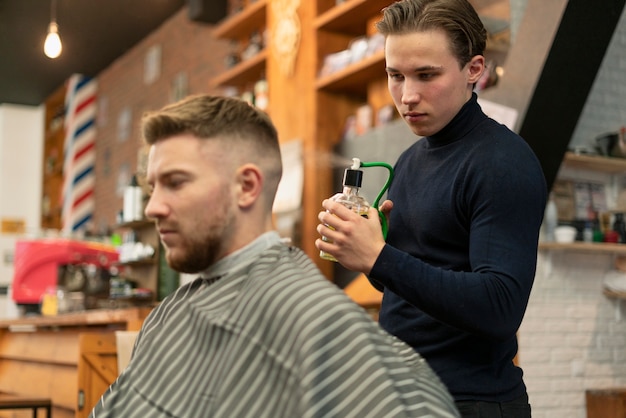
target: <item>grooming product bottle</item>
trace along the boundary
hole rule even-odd
[[[365,199],[365,198],[358,194],[362,183],[363,171],[357,169],[360,165],[358,159],[354,159],[354,164],[349,168],[344,171],[343,184],[343,191],[334,195],[331,199],[342,204],[356,213],[367,218],[370,205]],[[330,261],[337,261],[333,256],[322,251],[320,251],[320,257]],[[332,242],[323,235],[322,239],[327,242]]]
[[[543,223],[544,231],[544,241],[551,242],[555,241],[555,230],[558,225],[558,213],[556,205],[551,196],[547,203],[545,211]]]
[[[124,190],[123,203],[123,222],[130,222],[142,219],[143,215],[143,205],[142,198],[143,200],[142,190],[137,181],[137,178],[134,174],[130,183]]]

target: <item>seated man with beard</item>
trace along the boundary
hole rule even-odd
[[[302,250],[286,245],[273,228],[272,206],[282,173],[281,158],[277,132],[266,114],[238,99],[202,95],[190,97],[143,117],[143,136],[150,147],[146,177],[152,192],[144,214],[155,221],[170,266],[177,271],[198,274],[198,278],[166,298],[147,317],[137,338],[129,364],[91,412],[91,417],[266,417],[270,418],[333,417],[458,417],[451,395],[423,359],[407,345],[388,334],[337,287],[326,279]]]

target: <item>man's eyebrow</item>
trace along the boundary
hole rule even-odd
[[[443,69],[443,66],[427,65],[419,67],[418,67],[413,70],[413,72],[433,71],[437,71]],[[400,72],[400,71],[392,67],[386,67],[386,72],[390,72],[394,73],[395,72]]]
[[[175,176],[179,176],[188,177],[193,175],[188,171],[184,169],[180,168],[172,168],[158,174],[157,176],[157,180],[161,181],[165,181],[170,179]]]

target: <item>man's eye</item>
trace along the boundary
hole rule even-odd
[[[403,79],[403,76],[401,74],[395,73],[389,73],[388,76],[391,79],[397,81],[399,81]]]
[[[434,73],[420,73],[419,76],[420,79],[424,80],[428,80],[433,78],[438,74]]]
[[[176,178],[172,177],[174,178],[169,178],[164,180],[163,183],[164,187],[168,188],[169,189],[177,189],[181,187],[185,182],[185,180],[181,178]]]
[[[176,188],[180,187],[183,183],[183,181],[181,180],[171,180],[167,182],[167,186],[170,188]]]

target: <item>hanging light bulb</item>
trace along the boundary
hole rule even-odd
[[[58,26],[56,22],[55,14],[56,4],[56,0],[52,0],[51,13],[51,20],[48,27],[48,31],[44,45],[44,51],[45,55],[52,59],[56,58],[61,55],[62,49],[62,45],[60,37],[58,31]]]
[[[48,29],[48,33],[44,45],[44,51],[45,55],[52,59],[56,58],[61,55],[62,50],[62,46],[60,37],[58,33],[58,27],[56,22],[50,22]]]

